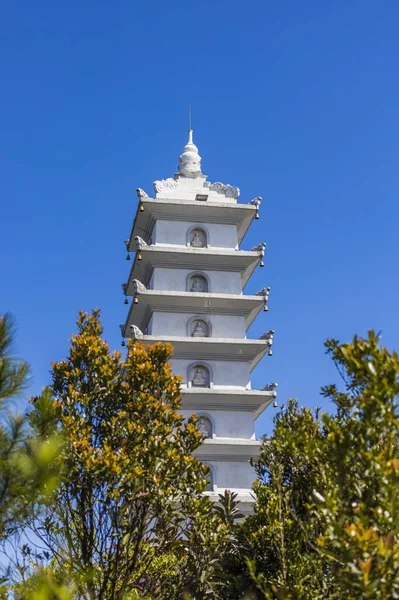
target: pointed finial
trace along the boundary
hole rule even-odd
[[[192,113],[191,104],[189,104],[189,130],[192,130]]]

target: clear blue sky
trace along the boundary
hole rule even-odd
[[[212,180],[240,186],[244,203],[258,195],[264,196],[260,221],[255,221],[243,245],[244,250],[264,239],[268,245],[265,269],[258,269],[246,289],[250,293],[268,284],[272,287],[269,313],[262,313],[249,333],[255,337],[271,327],[276,330],[273,357],[264,359],[253,375],[253,388],[277,380],[280,403],[292,395],[308,406],[322,405],[319,387],[336,379],[335,370],[324,353],[323,342],[330,335],[345,341],[372,328],[383,331],[383,342],[390,348],[399,348],[398,282],[399,38],[399,5],[397,1],[321,1],[187,2],[170,1],[60,2],[22,0],[3,3],[0,18],[1,87],[0,104],[1,283],[0,312],[11,311],[19,323],[17,351],[33,365],[32,394],[50,381],[50,362],[65,357],[78,310],[102,307],[106,341],[114,348],[120,348],[119,326],[126,314],[121,287],[131,263],[126,263],[123,240],[128,236],[136,207],[136,186],[151,192],[153,180],[173,175],[186,136],[188,103],[192,103],[195,140],[203,158],[203,170]],[[257,434],[271,430],[271,408],[257,422]]]

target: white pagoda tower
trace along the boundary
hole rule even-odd
[[[155,197],[151,198],[141,189],[137,190],[139,202],[130,237],[126,242],[127,252],[137,252],[127,282],[122,286],[125,295],[133,298],[125,324],[121,325],[122,337],[132,337],[145,343],[169,342],[175,347],[171,362],[174,373],[182,377],[182,411],[185,416],[195,413],[199,418],[199,426],[207,437],[195,456],[210,467],[209,494],[215,501],[226,488],[237,493],[243,514],[250,513],[254,500],[250,489],[255,474],[248,460],[257,455],[260,443],[255,439],[254,421],[274,399],[276,384],[272,383],[259,390],[251,390],[250,374],[265,354],[272,354],[273,329],[268,331],[258,339],[247,339],[246,332],[262,308],[266,311],[270,288],[265,287],[254,295],[243,295],[243,289],[257,266],[263,266],[265,243],[260,243],[249,251],[239,250],[240,245],[253,219],[259,217],[260,196],[246,204],[238,204],[239,188],[218,182],[211,184],[201,172],[201,159],[189,129],[188,141],[179,160],[178,172],[171,178],[154,182]]]

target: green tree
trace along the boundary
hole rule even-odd
[[[223,581],[220,569],[220,550],[228,536],[228,526],[212,508],[211,502],[201,494],[205,488],[207,469],[192,456],[203,440],[192,417],[185,423],[180,413],[180,395],[179,378],[173,376],[168,362],[172,349],[169,345],[159,344],[146,348],[129,340],[127,356],[123,361],[120,352],[111,352],[103,339],[99,310],[89,315],[81,312],[78,321],[78,334],[72,336],[69,358],[53,365],[53,392],[58,425],[64,433],[65,445],[57,458],[62,466],[63,480],[47,512],[34,528],[64,573],[73,578],[77,587],[76,597],[92,599],[180,598],[187,592],[198,598],[211,594],[215,598],[220,597]],[[31,421],[37,431],[41,426],[41,404],[35,406]]]
[[[22,413],[14,414],[9,411],[8,401],[17,398],[25,391],[29,374],[29,365],[24,361],[16,359],[13,355],[13,344],[15,332],[15,325],[11,315],[7,314],[0,318],[0,541],[13,533],[26,515],[27,504],[26,479],[19,465],[21,450],[25,441],[24,420]]]
[[[258,477],[254,487],[257,497],[255,514],[244,522],[236,536],[240,544],[238,559],[231,567],[231,578],[237,591],[251,585],[254,598],[336,599],[399,598],[399,483],[398,426],[399,363],[397,354],[379,346],[378,337],[371,331],[367,339],[354,338],[352,344],[343,344],[331,339],[325,344],[346,385],[343,392],[334,385],[326,386],[321,393],[336,405],[334,415],[313,413],[307,409],[300,409],[293,400],[276,418],[273,435],[264,439],[260,456],[255,465]]]
[[[254,463],[257,478],[253,487],[257,499],[253,515],[248,517],[235,531],[234,550],[226,566],[230,579],[230,598],[241,598],[241,594],[247,593],[252,598],[311,598],[315,600],[326,597],[330,586],[327,562],[317,549],[317,540],[323,529],[324,519],[317,514],[313,507],[313,493],[325,475],[325,452],[322,425],[309,408],[299,409],[296,400],[290,400],[286,408],[276,416],[273,434],[263,439],[260,456]]]
[[[323,388],[323,395],[334,402],[337,410],[336,416],[324,415],[329,468],[331,473],[329,485],[320,488],[320,500],[317,511],[325,517],[326,533],[317,542],[336,568],[335,587],[339,596],[351,599],[372,599],[399,598],[399,455],[398,451],[399,431],[398,408],[399,386],[399,359],[397,354],[379,346],[379,338],[371,330],[367,339],[354,338],[353,344],[340,344],[335,339],[327,342],[327,350],[339,369],[345,382],[345,390],[340,392],[334,384]]]
[[[53,461],[60,446],[59,437],[53,434],[44,436],[34,433],[29,427],[26,414],[12,412],[10,402],[21,398],[26,389],[30,370],[27,362],[13,357],[13,343],[15,335],[15,325],[12,316],[6,313],[0,320],[0,542],[4,551],[1,562],[3,573],[1,580],[3,585],[2,593],[6,594],[6,584],[13,572],[7,559],[18,562],[18,552],[14,551],[18,544],[18,538],[25,529],[29,521],[37,514],[41,504],[54,489],[57,484],[57,475],[52,466]],[[38,399],[43,411],[43,417],[52,410],[52,399],[47,391]],[[46,417],[41,421],[46,427]]]

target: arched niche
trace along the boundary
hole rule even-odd
[[[192,337],[211,337],[211,325],[209,321],[206,317],[200,316],[193,316],[188,320],[187,325],[187,336]]]
[[[210,288],[209,279],[207,275],[201,272],[195,272],[189,274],[187,278],[187,283],[186,287],[187,291],[191,292],[202,293],[206,293],[210,292]]]
[[[203,388],[211,388],[213,384],[213,380],[211,368],[206,364],[201,362],[197,362],[192,364],[188,368],[187,379],[188,387]]]
[[[202,415],[197,415],[198,419],[196,425],[198,430],[204,435],[206,439],[212,439],[214,431],[214,426],[213,422],[210,418],[209,416],[200,414]]]
[[[210,245],[209,238],[209,232],[202,224],[201,226],[197,225],[193,225],[188,229],[187,234],[187,246],[197,248],[205,248]]]

